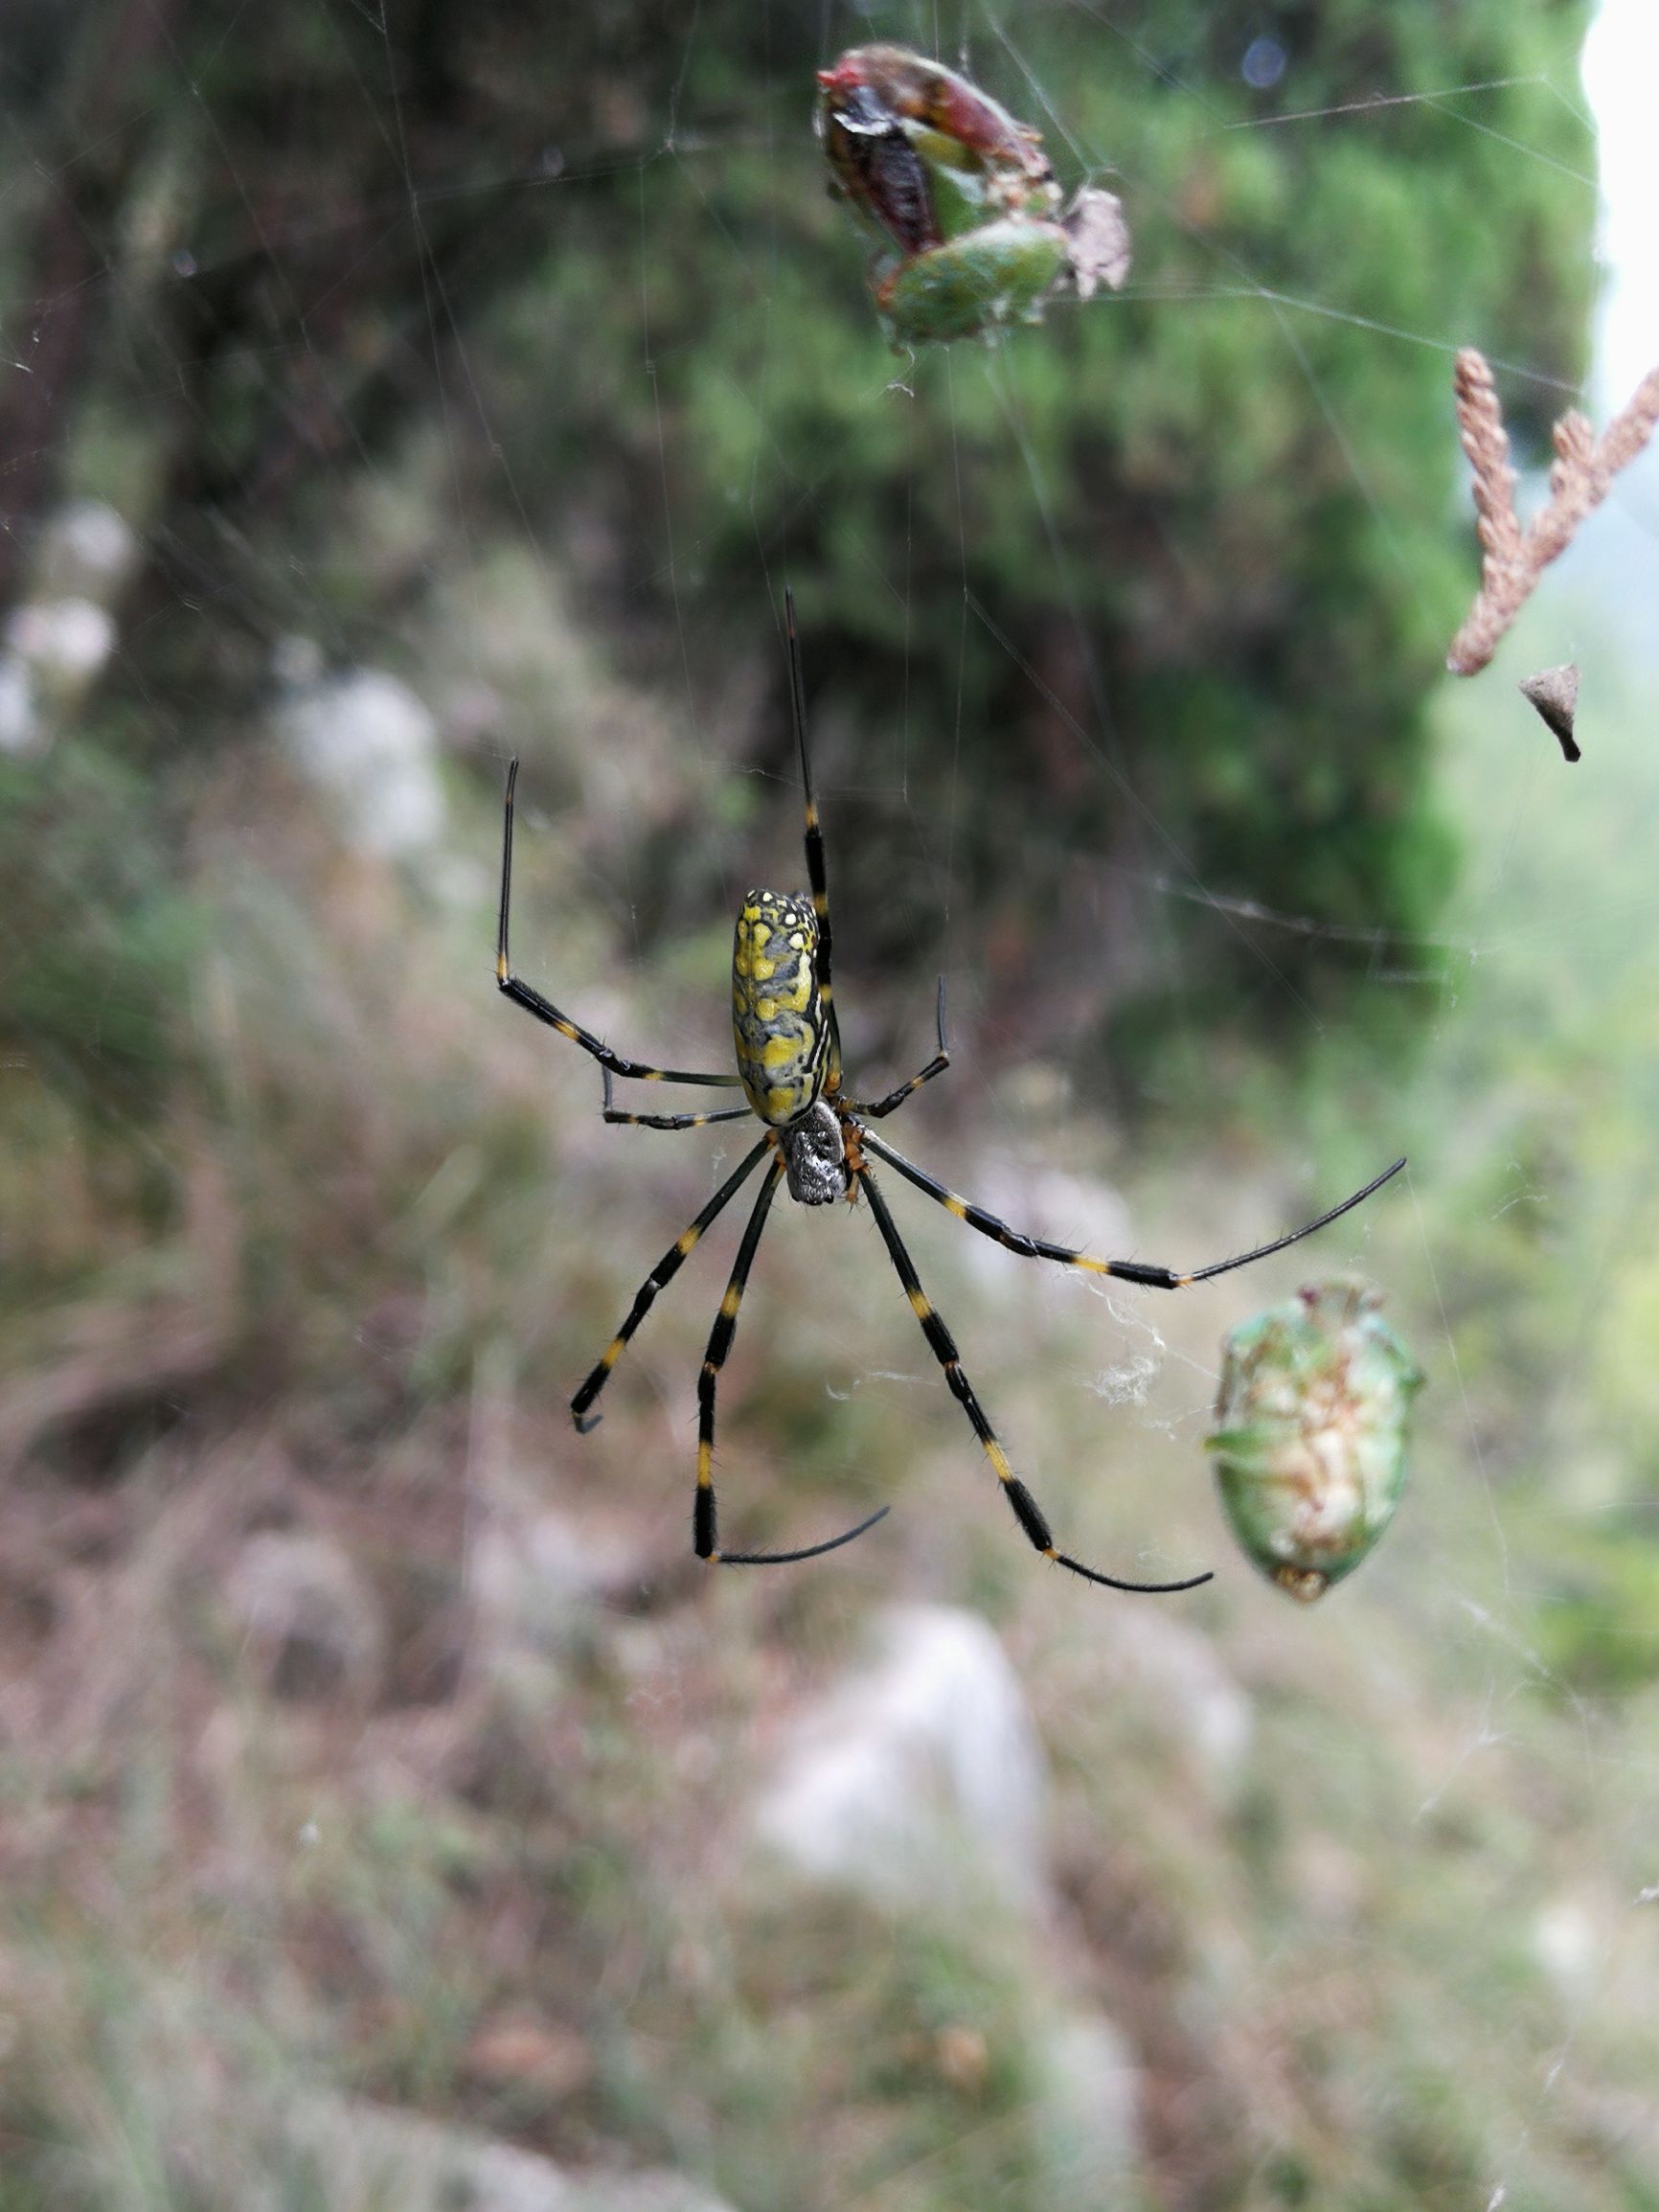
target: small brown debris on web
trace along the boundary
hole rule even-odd
[[[1579,674],[1576,664],[1569,663],[1544,670],[1521,681],[1519,689],[1558,741],[1563,756],[1570,763],[1577,763],[1582,755],[1574,736]]]
[[[1132,243],[1122,202],[1114,194],[1096,188],[1082,188],[1077,194],[1061,221],[1068,238],[1068,262],[1079,298],[1089,301],[1102,284],[1114,291],[1123,288],[1132,264]]]
[[[1556,422],[1549,500],[1523,533],[1514,508],[1515,474],[1489,363],[1476,348],[1464,348],[1456,354],[1454,384],[1461,439],[1472,470],[1478,532],[1483,551],[1481,587],[1469,614],[1453,641],[1445,663],[1453,674],[1474,674],[1485,667],[1534,588],[1544,567],[1566,549],[1583,519],[1603,500],[1614,477],[1642,452],[1659,421],[1659,367],[1650,372],[1598,443],[1588,418],[1572,409]]]

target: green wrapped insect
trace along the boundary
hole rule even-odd
[[[1068,286],[1087,300],[1102,283],[1118,289],[1129,271],[1130,244],[1119,199],[1102,190],[1081,189],[1062,216],[1060,191],[1036,131],[1018,122],[965,78],[900,46],[874,45],[851,50],[817,77],[821,94],[814,123],[831,169],[830,193],[848,198],[888,242],[871,268],[871,289],[892,337],[905,345],[969,336],[1013,321],[1039,322],[1049,298]]]
[[[1380,1318],[1378,1295],[1354,1279],[1339,1279],[1305,1288],[1296,1297],[1240,1325],[1225,1339],[1215,1432],[1207,1439],[1224,1509],[1243,1551],[1267,1577],[1292,1597],[1308,1604],[1352,1571],[1371,1551],[1391,1522],[1405,1486],[1407,1415],[1424,1378],[1399,1338]]]

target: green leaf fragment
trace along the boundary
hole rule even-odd
[[[1277,1586],[1301,1602],[1311,1602],[1352,1571],[1373,1549],[1392,1520],[1404,1490],[1409,1407],[1424,1378],[1401,1341],[1380,1317],[1378,1296],[1356,1280],[1340,1278],[1304,1288],[1296,1297],[1243,1323],[1225,1339],[1215,1430],[1207,1440],[1224,1510],[1243,1552]]]
[[[986,225],[928,253],[888,265],[888,273],[878,276],[876,291],[884,315],[897,340],[910,344],[955,339],[1003,324],[1040,321],[1043,305],[1067,262],[1067,240],[1060,225],[1010,218]]]

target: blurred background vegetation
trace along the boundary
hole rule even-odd
[[[1441,662],[1475,575],[1448,397],[1453,348],[1487,349],[1523,451],[1536,452],[1587,364],[1595,153],[1576,78],[1581,0],[980,8],[516,4],[12,0],[0,30],[0,2207],[358,2206],[443,2202],[764,2207],[1629,2207],[1659,2203],[1646,1805],[1654,1769],[1653,1322],[1650,661],[1628,614],[1647,537],[1573,563],[1487,679],[1448,699]],[[709,1578],[685,1558],[693,1380],[729,1243],[663,1301],[585,1442],[563,1406],[645,1271],[726,1171],[716,1140],[603,1129],[594,1068],[495,999],[491,912],[502,765],[523,753],[518,964],[579,1017],[640,1056],[723,1065],[730,915],[743,885],[801,874],[778,611],[785,579],[801,606],[852,1060],[874,1083],[925,1056],[936,969],[949,971],[956,1072],[909,1108],[905,1146],[1022,1226],[1190,1264],[1271,1235],[1409,1149],[1413,1176],[1320,1243],[1173,1303],[1052,1282],[905,1206],[919,1259],[1012,1453],[1077,1550],[1131,1574],[1222,1570],[1195,1599],[1123,1600],[1045,1580],[1002,1510],[861,1220],[778,1219],[759,1266],[721,1414],[726,1525],[781,1545],[896,1505],[856,1551],[787,1575]],[[1044,130],[1061,177],[1121,191],[1137,243],[1129,290],[989,346],[894,355],[809,131],[813,67],[874,35],[942,51]],[[1221,1331],[1306,1276],[1362,1264],[1431,1374],[1413,1496],[1378,1558],[1316,1614],[1295,1612],[1227,1557],[1199,1451]],[[942,1817],[836,1859],[809,1753],[848,1739]],[[1507,679],[1576,650],[1585,669],[1585,763],[1569,772]]]

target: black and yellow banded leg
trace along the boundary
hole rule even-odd
[[[608,1073],[629,1079],[719,1087],[738,1087],[740,1080],[737,1075],[676,1070],[634,1061],[617,1053],[574,1021],[533,988],[512,973],[509,939],[516,778],[519,764],[516,756],[510,764],[506,788],[496,969],[497,987],[511,1001],[591,1055]]]
[[[752,1118],[753,1110],[748,1105],[708,1112],[667,1115],[650,1115],[621,1110],[613,1106],[613,1080],[610,1068],[602,1069],[604,1091],[602,1118],[607,1124],[644,1127],[659,1130],[682,1130]]]
[[[769,1131],[743,1158],[735,1171],[655,1266],[636,1294],[625,1320],[570,1402],[573,1419],[578,1429],[585,1433],[597,1425],[600,1416],[586,1417],[624,1351],[663,1288],[670,1281],[710,1226],[739,1189],[775,1141]]]
[[[1310,1222],[1249,1251],[1185,1273],[1150,1264],[1106,1260],[1018,1232],[989,1213],[963,1198],[881,1140],[864,1130],[862,1144],[959,1220],[1016,1254],[1049,1261],[1079,1270],[1153,1288],[1174,1290],[1195,1285],[1246,1266],[1298,1243],[1354,1209],[1406,1166],[1403,1156],[1362,1188]]]
[[[843,1534],[817,1544],[784,1552],[721,1552],[717,1546],[716,1506],[712,1469],[715,1436],[717,1380],[734,1340],[745,1288],[784,1164],[781,1155],[773,1161],[758,1194],[707,1346],[698,1380],[698,1448],[693,1520],[693,1547],[699,1560],[739,1565],[793,1563],[814,1558],[850,1542],[885,1516],[885,1507]]]
[[[874,1105],[855,1104],[853,1110],[868,1119],[883,1118],[900,1106],[916,1090],[948,1069],[951,1063],[945,1037],[945,979],[943,973],[938,978],[936,1009],[937,1048],[935,1057],[913,1077]]]
[[[832,940],[828,897],[825,847],[811,777],[802,661],[791,588],[785,586],[784,595],[792,714],[803,785],[805,855],[813,909],[819,931],[815,966],[816,980],[826,1006],[831,1001]]]
[[[943,1369],[948,1388],[963,1407],[1024,1534],[1040,1554],[1088,1581],[1122,1591],[1139,1594],[1170,1594],[1196,1587],[1214,1578],[1210,1572],[1171,1582],[1154,1583],[1132,1582],[1102,1573],[1057,1550],[1047,1522],[1027,1486],[1014,1472],[961,1365],[955,1340],[921,1288],[913,1262],[868,1168],[858,1170],[858,1178],[887,1250],[928,1344]]]

